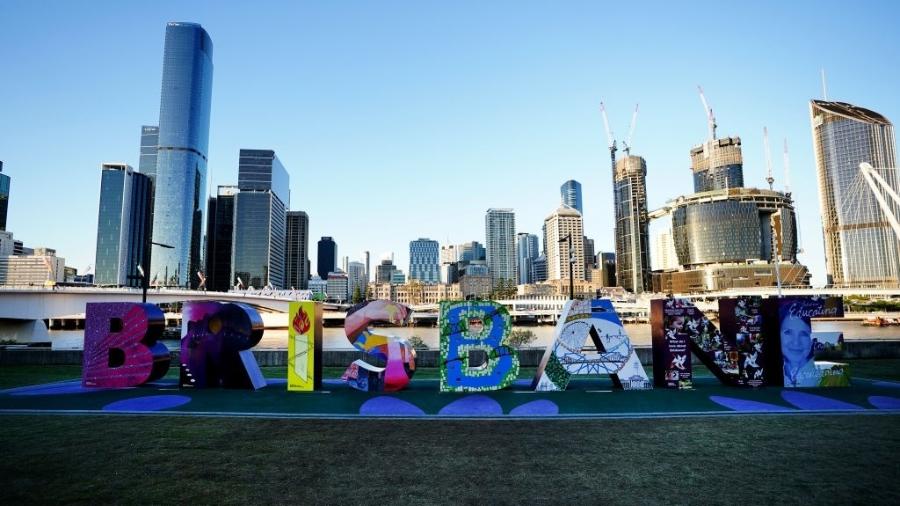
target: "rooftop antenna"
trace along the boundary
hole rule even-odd
[[[622,143],[624,148],[623,150],[626,156],[630,156],[630,150],[631,148],[633,135],[635,130],[639,104],[636,104],[636,106],[632,116],[631,123],[627,139]]]
[[[764,126],[764,144],[766,160],[767,170],[767,175],[766,180],[769,186],[769,190],[773,190],[774,178],[772,174],[772,162],[770,149],[769,145],[767,127]]]
[[[791,191],[790,168],[789,154],[788,149],[788,142],[786,137],[784,141],[783,159],[784,169],[784,176],[785,180],[784,185],[785,193],[790,195]]]
[[[824,67],[822,68],[821,69],[821,79],[822,87],[823,99],[828,102],[826,75]]]
[[[710,108],[704,94],[702,87],[698,84],[698,89],[700,96],[701,101],[704,108],[704,112],[707,114],[708,128],[708,140],[711,141],[716,139],[716,129],[717,127],[715,117],[712,108]]]

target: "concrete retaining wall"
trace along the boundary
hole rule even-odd
[[[79,350],[66,350],[54,351],[46,349],[28,348],[0,348],[0,366],[9,365],[81,365],[83,352]],[[839,353],[820,356],[820,359],[838,360],[843,359],[900,358],[900,341],[849,341],[844,343],[844,349]],[[364,359],[373,364],[382,365],[361,352],[351,351],[324,351],[322,364],[326,367],[345,367],[356,359]],[[287,350],[255,350],[254,354],[259,366],[287,366]],[[525,349],[518,351],[521,367],[537,367],[545,350],[541,349]],[[439,352],[435,350],[419,350],[417,354],[417,366],[428,368],[438,366]],[[652,364],[652,352],[650,347],[635,347],[639,358],[646,367]],[[172,366],[178,365],[179,350],[172,350]],[[477,357],[478,353],[473,353],[470,359],[476,364],[484,359]],[[700,364],[699,360],[693,356],[693,363]]]

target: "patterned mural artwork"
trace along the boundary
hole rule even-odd
[[[531,387],[539,391],[564,391],[573,375],[609,375],[616,388],[631,390],[651,389],[652,385],[610,301],[605,299],[575,300],[567,302],[557,324],[555,341],[545,352]],[[584,345],[589,342],[593,345],[594,350],[585,350]]]
[[[258,389],[266,386],[266,382],[250,349],[260,341],[264,330],[263,321],[256,310],[244,304],[207,301],[188,301],[183,304],[182,315],[182,327],[180,384],[182,388],[211,388],[218,387],[248,389]]]
[[[83,387],[97,387],[116,388],[137,386],[163,377],[170,367],[170,354],[165,345],[157,341],[162,335],[165,324],[164,313],[154,304],[122,303],[88,303],[86,306],[82,382]]]
[[[323,329],[322,323],[323,315],[321,304],[312,301],[290,302],[288,313],[288,354],[287,387],[289,391],[313,391],[321,388],[322,380],[322,351]]]
[[[516,351],[509,345],[508,340],[511,328],[511,321],[507,308],[493,301],[442,301],[440,305],[439,325],[440,333],[440,391],[445,392],[458,392],[499,390],[507,387],[515,380],[519,369],[519,360]],[[470,352],[481,352],[487,357],[484,362],[476,366],[470,366]]]
[[[780,349],[780,356],[771,358],[768,363],[771,370],[781,372],[773,374],[771,384],[786,387],[844,387],[850,385],[850,377],[849,364],[814,360],[819,354],[840,352],[843,345],[843,335],[839,333],[828,333],[812,332],[811,317],[843,317],[843,300],[838,297],[785,297],[778,299],[770,299],[766,301],[765,311],[770,324],[768,328],[775,349]]]
[[[377,300],[360,303],[348,310],[345,322],[345,332],[353,347],[385,362],[385,367],[374,366],[362,360],[353,361],[341,377],[352,387],[364,391],[378,391],[393,392],[401,390],[408,385],[415,372],[415,363],[416,353],[413,347],[404,339],[394,336],[386,336],[368,326],[376,321],[394,325],[402,325],[408,323],[411,311],[407,306],[387,300]]]

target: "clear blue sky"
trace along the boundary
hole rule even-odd
[[[8,228],[29,246],[52,246],[78,270],[93,264],[101,162],[121,160],[137,167],[140,125],[157,123],[165,23],[172,20],[202,23],[215,45],[209,164],[212,185],[236,183],[239,148],[273,148],[291,175],[292,208],[310,213],[312,262],[319,236],[334,235],[341,256],[395,252],[400,267],[407,271],[408,241],[424,236],[446,242],[484,241],[484,212],[489,207],[513,207],[519,232],[540,233],[543,220],[558,204],[560,184],[571,177],[583,183],[586,232],[602,251],[614,249],[609,156],[598,104],[605,100],[616,136],[624,137],[635,102],[641,105],[632,151],[647,158],[650,208],[692,190],[688,151],[706,137],[706,124],[695,86],[702,84],[717,115],[720,135],[739,135],[743,139],[746,184],[764,186],[763,126],[768,126],[779,187],[782,183],[781,144],[788,137],[804,255],[816,285],[824,282],[822,235],[807,103],[821,95],[819,68],[827,70],[829,98],[872,108],[896,122],[900,116],[900,8],[896,2],[690,2],[290,2],[43,2],[7,0],[0,4],[0,157],[13,180]]]

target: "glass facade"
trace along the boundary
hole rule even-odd
[[[171,286],[197,286],[198,280],[192,273],[200,270],[200,247],[202,235],[202,206],[205,202],[206,170],[213,66],[212,62],[213,50],[210,37],[199,24],[174,22],[168,24],[166,30],[160,108],[156,173],[154,182],[153,241],[172,247],[152,246],[151,277],[161,284]]]
[[[276,288],[284,288],[287,232],[287,214],[289,185],[287,172],[272,150],[251,150],[241,149],[240,153],[238,193],[235,199],[235,210],[232,264],[232,280],[240,276],[245,286],[261,287],[270,285]]]
[[[859,167],[864,162],[871,164],[894,192],[900,193],[897,170],[877,170],[896,167],[895,139],[892,124],[883,116],[873,111],[844,103],[813,100],[810,106],[824,233],[827,279],[828,285],[890,287],[900,286],[900,242],[890,226],[871,189],[865,181]],[[900,216],[900,209],[890,198],[886,198],[889,209],[895,216]]]
[[[649,234],[649,221],[647,207],[646,184],[646,161],[640,156],[627,156],[616,162],[614,186],[616,265],[616,278],[620,286],[634,293],[639,293],[650,289]]]
[[[519,233],[517,237],[516,247],[517,253],[518,284],[530,284],[535,282],[533,264],[534,260],[538,258],[539,254],[538,245],[538,238],[535,234]]]
[[[564,183],[560,188],[561,196],[561,200],[564,205],[574,208],[583,214],[582,199],[582,186],[578,181],[570,180]]]
[[[101,170],[101,188],[95,262],[95,282],[99,285],[140,287],[141,283],[137,266],[141,265],[145,267],[144,258],[147,247],[147,236],[150,223],[149,211],[150,179],[145,175],[134,172],[131,167],[123,164],[103,164]]]
[[[317,248],[317,273],[321,279],[327,279],[329,273],[336,271],[337,265],[337,246],[332,237],[324,236],[318,241]]]
[[[141,136],[139,162],[138,171],[152,178],[156,177],[157,167],[157,161],[159,141],[159,126],[145,126],[141,127]]]
[[[308,249],[309,245],[309,219],[307,213],[300,211],[287,211],[286,267],[286,278],[285,287],[293,287],[297,289],[307,289],[309,277]]]
[[[437,241],[425,238],[420,238],[409,243],[409,256],[410,260],[409,273],[409,279],[432,284],[440,282],[440,274],[439,255],[440,249]]]
[[[515,215],[512,209],[488,209],[485,217],[486,237],[486,260],[495,284],[501,279],[514,282],[517,280],[515,242]]]
[[[695,193],[732,188],[739,188],[744,186],[741,140],[738,136],[718,139],[713,139],[691,149],[690,153]]]
[[[0,231],[5,231],[7,226],[8,206],[10,191],[10,183],[11,181],[9,176],[2,174],[3,161],[0,161]]]
[[[231,276],[231,263],[234,223],[234,204],[237,187],[231,186],[220,186],[216,197],[210,198],[208,208],[206,265],[207,289],[214,291],[229,291],[236,281]]]
[[[731,164],[700,171],[693,173],[694,191],[699,192],[744,186],[742,165],[738,164]]]

